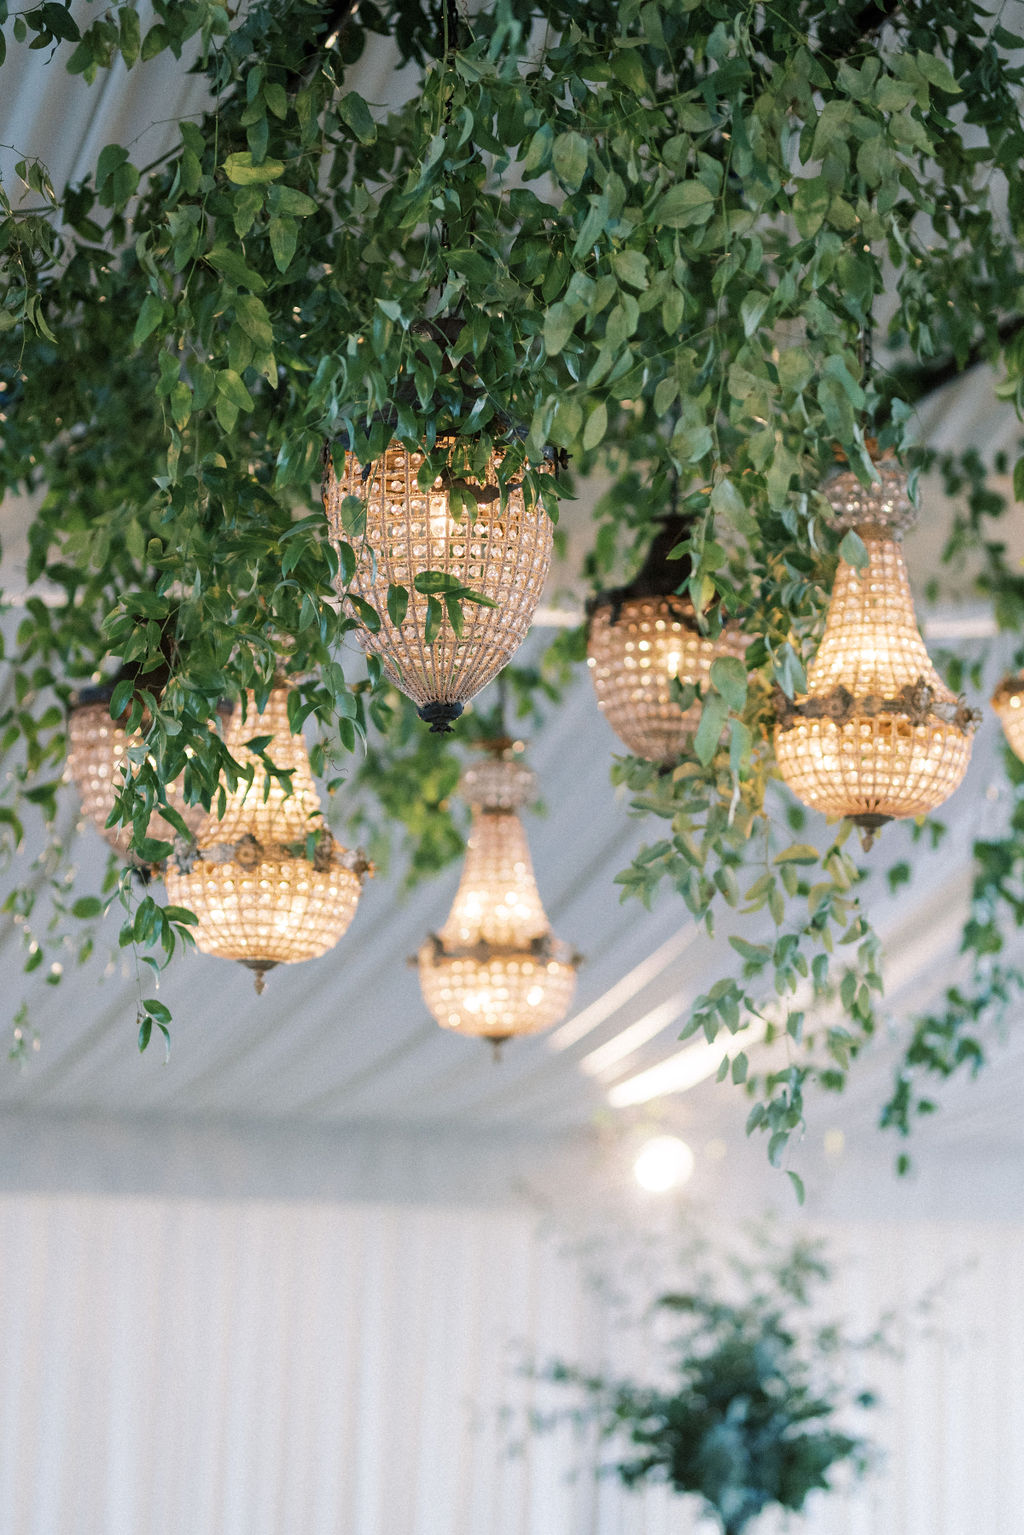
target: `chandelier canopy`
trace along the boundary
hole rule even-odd
[[[68,775],[78,790],[83,810],[118,855],[141,868],[141,863],[130,852],[132,829],[130,825],[107,826],[108,821],[123,785],[129,750],[144,744],[144,729],[129,734],[109,714],[113,683],[80,690],[71,705],[68,718]],[[167,802],[181,817],[194,835],[205,813],[201,807],[185,803],[182,782],[178,780],[166,788]],[[173,842],[178,832],[155,810],[149,821],[147,834],[151,839]]]
[[[875,465],[878,481],[866,488],[849,469],[837,473],[824,487],[836,529],[855,529],[867,551],[869,564],[861,572],[840,558],[820,649],[808,670],[808,695],[792,700],[777,694],[776,756],[780,773],[799,800],[829,816],[848,816],[866,832],[865,846],[887,820],[926,814],[945,801],[961,783],[971,754],[972,735],[980,716],[952,693],[934,669],[918,628],[899,538],[913,516],[905,472],[894,459],[880,459]]]
[[[736,625],[726,624],[715,637],[701,630],[691,601],[676,592],[691,573],[688,558],[670,560],[669,553],[690,531],[686,520],[674,514],[664,521],[654,539],[643,567],[630,585],[598,594],[588,605],[588,664],[599,706],[608,723],[632,754],[654,762],[674,762],[689,748],[700,720],[702,704],[699,697],[684,710],[674,695],[674,684],[695,686],[702,693],[707,687],[713,662],[724,655],[744,659],[746,640]]]
[[[193,935],[202,952],[239,961],[257,974],[256,990],[263,991],[263,974],[278,964],[300,962],[325,954],[344,935],[356,911],[364,875],[372,871],[360,852],[349,852],[336,842],[325,825],[303,737],[290,731],[287,709],[288,687],[279,685],[271,691],[264,711],[257,710],[254,696],[249,693],[245,714],[237,707],[225,730],[225,743],[235,760],[256,767],[251,785],[242,780],[227,796],[225,815],[219,820],[214,810],[203,818],[196,835],[196,848],[169,861],[165,876],[170,902],[192,909],[199,921]],[[271,736],[264,753],[275,768],[290,774],[290,790],[246,747],[246,741]]]
[[[534,774],[512,756],[513,743],[504,739],[490,745],[491,757],[466,769],[459,790],[472,807],[473,819],[464,868],[452,908],[441,931],[425,940],[417,957],[422,992],[428,1009],[443,1028],[500,1042],[516,1035],[532,1034],[553,1026],[565,1016],[572,998],[580,955],[552,935],[534,878],[525,832],[517,812],[535,792]]]
[[[347,451],[340,479],[326,454],[323,495],[332,537],[347,541],[342,503],[351,496],[366,504],[366,525],[351,586],[338,579],[339,595],[352,592],[375,609],[381,621],[377,632],[361,628],[363,649],[379,657],[389,679],[417,704],[419,715],[437,732],[447,731],[469,701],[498,674],[525,639],[547,577],[553,544],[553,523],[540,503],[527,507],[521,480],[501,485],[502,449],[492,451],[482,478],[473,475],[464,462],[473,444],[453,436],[441,436],[433,453],[447,453],[449,466],[424,486],[419,480],[427,455],[393,440],[379,459],[364,467]],[[445,600],[469,591],[485,601],[462,600],[462,619]],[[395,606],[392,588],[403,588],[408,597],[404,614]],[[459,512],[452,502],[457,488]]]

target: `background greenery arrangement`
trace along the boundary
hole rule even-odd
[[[885,1328],[864,1339],[853,1339],[834,1323],[815,1319],[814,1305],[831,1272],[820,1245],[799,1241],[787,1249],[776,1246],[763,1233],[751,1256],[732,1252],[712,1258],[706,1248],[690,1256],[687,1289],[657,1295],[646,1312],[650,1384],[593,1373],[559,1360],[538,1372],[540,1377],[574,1393],[578,1405],[537,1415],[535,1427],[548,1430],[568,1417],[578,1426],[592,1425],[613,1454],[601,1464],[630,1487],[665,1481],[676,1493],[698,1497],[725,1535],[739,1535],[766,1510],[800,1511],[812,1492],[832,1490],[837,1467],[860,1475],[871,1465],[871,1445],[849,1425],[876,1402],[871,1391],[850,1385],[851,1368],[858,1352],[885,1345]]]
[[[341,668],[338,645],[359,619],[332,601],[333,577],[351,574],[362,529],[357,507],[341,550],[329,545],[316,493],[324,439],[377,452],[392,429],[413,445],[452,429],[487,445],[516,427],[529,478],[549,445],[613,477],[598,510],[587,574],[600,583],[643,554],[654,521],[674,495],[691,515],[689,592],[697,608],[740,620],[752,636],[746,678],[725,667],[706,697],[694,755],[670,775],[628,758],[614,770],[662,832],[620,877],[625,893],[647,900],[668,884],[701,922],[768,912],[775,936],[756,944],[736,933],[737,966],[696,1003],[687,1032],[741,1031],[758,1017],[792,1040],[788,1066],[748,1084],[774,1161],[799,1125],[809,1079],[840,1091],[859,1048],[879,1027],[882,978],[846,829],[822,838],[773,781],[770,689],[800,690],[836,552],[817,488],[836,444],[866,476],[865,434],[899,449],[915,397],[982,358],[1001,364],[1004,396],[1020,404],[1024,383],[1019,301],[1024,210],[1021,41],[972,3],[922,4],[538,3],[507,0],[469,19],[447,6],[260,0],[236,15],[211,0],[154,0],[155,24],[143,33],[133,5],[107,6],[81,28],[63,0],[16,11],[0,2],[5,35],[85,77],[196,46],[211,102],[155,164],[135,166],[127,149],[109,144],[82,184],[55,190],[45,166],[25,154],[19,189],[0,188],[0,373],[6,383],[0,486],[47,489],[31,529],[31,575],[63,593],[56,606],[30,601],[7,657],[15,700],[0,724],[7,767],[0,821],[15,880],[4,909],[24,918],[29,968],[42,966],[48,940],[37,884],[15,861],[27,809],[52,822],[66,747],[64,704],[76,681],[133,666],[111,707],[152,723],[120,807],[141,855],[158,862],[169,848],[145,839],[149,812],[182,771],[188,798],[207,805],[237,770],[209,725],[220,699],[265,692],[280,666],[294,679],[294,725],[313,715],[321,733],[314,766],[342,774],[361,823],[405,828],[418,876],[456,856],[462,843],[446,808],[459,750],[419,734],[404,699]],[[1020,992],[1023,977],[1000,959],[1007,928],[1024,920],[1020,802],[1005,839],[979,844],[972,914],[964,936],[974,976],[915,1026],[883,1120],[903,1132],[931,1105],[922,1084],[982,1061],[984,1030]],[[942,466],[967,497],[949,552],[975,548],[1002,626],[1021,626],[1024,583],[1007,564],[985,467],[972,456]],[[383,114],[349,85],[368,30],[391,34],[420,74],[406,106]],[[123,878],[124,941],[168,957],[188,924]],[[544,705],[583,648],[578,634],[511,679],[520,712]],[[53,847],[45,853],[55,920],[94,918],[100,899],[67,891]],[[883,292],[894,370],[872,372],[863,342]],[[447,346],[424,320],[456,321]],[[743,1052],[725,1069],[746,1080]]]

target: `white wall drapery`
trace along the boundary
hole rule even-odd
[[[659,1493],[636,1496],[591,1476],[592,1447],[565,1431],[528,1439],[520,1454],[509,1453],[530,1405],[551,1405],[551,1395],[516,1369],[525,1358],[616,1359],[617,1338],[584,1262],[561,1226],[511,1188],[481,1200],[356,1200],[345,1192],[304,1198],[241,1192],[245,1169],[264,1165],[244,1136],[220,1154],[234,1168],[232,1193],[183,1190],[179,1163],[162,1188],[139,1189],[138,1171],[109,1128],[94,1135],[95,1178],[89,1177],[88,1132],[78,1127],[63,1189],[50,1168],[7,1170],[0,1195],[0,1531],[16,1535],[682,1535],[705,1530],[691,1506]],[[862,1332],[895,1306],[902,1360],[872,1360],[864,1372],[881,1387],[886,1405],[869,1423],[886,1454],[881,1473],[852,1495],[821,1501],[791,1529],[821,1535],[1020,1535],[1024,1490],[1024,1220],[859,1220],[853,1222],[818,1221],[841,1263],[829,1311],[848,1314]],[[917,1303],[935,1291],[927,1316]]]

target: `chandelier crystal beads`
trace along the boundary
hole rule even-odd
[[[338,942],[351,923],[369,866],[360,853],[344,850],[326,829],[303,737],[290,731],[287,708],[288,688],[274,687],[262,712],[250,693],[246,710],[236,709],[225,731],[225,743],[235,760],[244,765],[253,756],[244,743],[257,737],[271,737],[265,754],[277,769],[290,773],[290,793],[280,779],[267,773],[257,757],[252,784],[242,781],[228,794],[224,817],[209,813],[198,827],[195,852],[170,860],[165,876],[170,902],[192,909],[199,920],[193,934],[201,951],[240,962],[257,974],[256,989],[262,991],[264,973],[278,964],[301,962],[324,954]]]
[[[111,685],[80,690],[68,713],[68,776],[77,788],[84,811],[108,843],[122,858],[130,859],[131,825],[106,825],[123,785],[129,750],[142,745],[144,737],[141,731],[129,735],[110,715]],[[194,834],[205,815],[202,807],[186,805],[180,781],[167,787],[167,803],[177,811]],[[172,842],[178,833],[158,812],[153,812],[147,830],[149,838]]]
[[[687,525],[677,516],[662,524],[643,567],[631,585],[597,595],[588,606],[588,665],[600,710],[630,753],[653,762],[675,762],[689,747],[699,723],[702,706],[700,697],[685,709],[680,707],[673,684],[694,686],[704,694],[713,662],[724,655],[743,659],[747,641],[735,625],[725,625],[716,636],[701,631],[691,602],[675,592],[689,574],[689,561],[668,559],[669,552],[687,534]]]
[[[425,488],[418,480],[427,456],[393,440],[379,460],[363,467],[349,451],[339,478],[327,454],[322,494],[333,538],[347,540],[341,505],[350,496],[365,502],[366,533],[357,549],[357,568],[350,588],[339,579],[339,595],[351,592],[373,606],[381,620],[377,633],[362,628],[360,638],[366,652],[378,656],[389,679],[416,703],[421,717],[436,731],[446,731],[468,701],[497,675],[525,639],[549,572],[554,528],[542,505],[527,506],[521,481],[500,485],[501,449],[491,454],[482,480],[460,472],[459,457],[469,446],[455,437],[440,437],[435,452],[447,453],[452,469],[437,474]],[[443,604],[444,588],[439,582],[435,593],[416,591],[416,578],[428,572],[441,577],[448,587],[480,594],[492,605],[463,600],[461,634]],[[400,586],[408,595],[408,606],[399,624],[389,613],[389,590]],[[458,486],[462,511],[455,516],[451,491]]]
[[[517,813],[534,792],[534,775],[511,755],[511,742],[494,743],[492,758],[470,766],[461,779],[460,791],[473,808],[473,820],[463,872],[453,906],[441,931],[425,940],[417,957],[422,992],[428,1009],[442,1027],[498,1043],[513,1036],[536,1033],[557,1024],[569,1009],[580,959],[570,946],[553,937],[535,882],[525,831]]]
[[[792,701],[779,694],[775,746],[779,771],[795,795],[807,805],[830,816],[848,816],[865,831],[867,846],[880,826],[890,819],[924,815],[945,801],[961,783],[970,757],[973,733],[980,716],[947,688],[932,664],[918,628],[899,536],[913,517],[905,472],[892,458],[876,462],[877,483],[867,487],[845,469],[824,486],[835,528],[855,530],[867,548],[868,566],[860,572],[841,558],[829,605],[823,642],[808,671],[808,694]]]
[[[680,597],[652,596],[625,599],[617,611],[609,604],[594,607],[588,635],[588,665],[600,708],[612,729],[633,755],[655,762],[674,762],[688,747],[699,724],[702,705],[699,699],[683,710],[673,695],[673,682],[706,690],[713,662],[721,656],[744,657],[746,639],[732,626],[725,626],[716,638],[700,632],[691,603]]]

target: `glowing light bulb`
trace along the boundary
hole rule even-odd
[[[641,1149],[634,1162],[634,1174],[641,1187],[650,1192],[659,1193],[680,1187],[691,1178],[695,1165],[695,1159],[691,1148],[679,1138],[671,1135],[664,1135],[651,1138]]]

